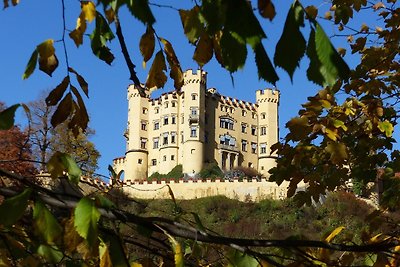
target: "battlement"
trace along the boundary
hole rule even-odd
[[[279,103],[280,93],[278,90],[274,89],[266,89],[262,90],[262,89],[256,91],[256,99],[257,103],[269,102],[272,103]]]
[[[238,100],[238,99],[226,96],[220,95],[219,98],[220,103],[226,105],[235,107],[239,107],[243,109],[251,110],[252,111],[256,111],[258,106],[257,105],[257,104],[242,100]]]
[[[184,83],[184,85],[197,83],[204,84],[205,86],[207,79],[207,72],[206,72],[202,70],[193,71],[192,69],[189,69],[183,73]]]
[[[150,96],[149,91],[145,89],[144,84],[141,84],[141,87],[139,87],[133,84],[130,84],[127,89],[128,95],[128,100],[132,97],[142,97],[149,98]]]

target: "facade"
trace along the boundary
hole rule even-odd
[[[268,89],[256,91],[256,104],[220,95],[215,88],[206,88],[207,73],[201,70],[196,72],[189,70],[184,73],[184,84],[180,91],[173,91],[162,95],[156,99],[151,99],[147,91],[145,96],[134,85],[128,86],[128,125],[124,135],[128,141],[125,156],[114,160],[114,169],[118,172],[124,169],[124,181],[144,180],[154,172],[165,174],[177,165],[181,163],[184,173],[190,176],[197,174],[206,163],[216,161],[222,170],[230,170],[238,166],[252,167],[267,177],[269,169],[276,165],[274,157],[270,152],[270,146],[278,141],[278,116],[279,94],[277,90]]]

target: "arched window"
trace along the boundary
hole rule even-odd
[[[195,93],[191,94],[192,100],[197,100],[197,95],[198,94]]]

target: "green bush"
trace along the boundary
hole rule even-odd
[[[209,178],[214,178],[223,177],[224,175],[222,171],[219,167],[216,161],[213,162],[209,163],[206,164],[199,174],[202,179]]]
[[[166,175],[165,176],[166,178],[173,179],[178,179],[183,177],[183,169],[181,164],[178,165],[177,165]]]

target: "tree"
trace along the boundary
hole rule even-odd
[[[272,64],[262,43],[266,36],[255,13],[272,20],[275,14],[274,6],[270,0],[259,0],[256,10],[245,0],[208,1],[204,0],[187,10],[179,10],[185,35],[195,47],[193,58],[203,67],[214,55],[220,65],[232,73],[243,66],[248,55],[247,46],[251,48],[255,56],[259,77],[273,84],[279,79],[274,67],[282,67],[291,77],[305,54],[310,61],[306,77],[324,88],[305,104],[298,116],[286,124],[290,132],[280,144],[275,145],[278,155],[278,165],[271,178],[280,183],[284,180],[290,180],[289,196],[295,195],[299,204],[310,203],[328,190],[334,190],[350,178],[366,181],[375,179],[378,166],[384,168],[384,179],[393,179],[399,170],[399,152],[393,149],[393,130],[397,121],[399,73],[399,8],[395,0],[389,0],[372,4],[364,0],[334,0],[326,10],[325,18],[338,25],[339,30],[352,30],[349,24],[357,12],[368,12],[381,18],[384,23],[383,27],[373,28],[363,25],[349,36],[352,53],[359,54],[361,62],[351,71],[340,55],[345,51],[335,49],[320,24],[319,9],[314,6],[304,7],[300,1],[294,1],[289,10],[282,35],[277,44]],[[181,213],[173,220],[154,217],[144,218],[115,207],[101,192],[81,198],[69,197],[68,201],[60,201],[65,195],[56,194],[29,182],[25,178],[0,169],[0,173],[25,184],[28,188],[21,192],[0,189],[0,193],[8,197],[0,206],[0,259],[7,264],[32,265],[36,263],[112,265],[130,266],[124,245],[133,244],[138,251],[146,251],[163,263],[179,265],[202,265],[196,250],[206,244],[235,248],[235,251],[219,251],[228,260],[220,265],[256,266],[313,265],[329,266],[352,265],[357,255],[365,256],[366,265],[398,265],[398,234],[392,233],[364,237],[361,243],[354,244],[352,240],[341,243],[331,243],[343,228],[335,228],[323,241],[293,240],[251,240],[222,237],[205,228],[195,213],[191,222],[179,221]],[[152,59],[157,39],[161,49],[155,54],[145,86],[150,90],[162,87],[166,82],[167,64],[175,86],[179,91],[182,81],[180,65],[170,42],[160,37],[153,27],[155,18],[147,1],[103,1],[97,7],[91,2],[81,2],[81,11],[76,28],[68,34],[78,47],[86,36],[87,24],[94,20],[96,24],[90,38],[92,53],[110,65],[114,57],[107,44],[115,37],[110,25],[114,24],[117,37],[133,83],[144,90],[135,72],[135,66],[129,54],[121,28],[119,10],[126,7],[146,28],[139,45],[145,63]],[[82,96],[88,94],[88,82],[65,62],[67,75],[45,100],[48,106],[57,106],[51,121],[53,128],[70,119],[68,126],[77,137],[81,128],[86,130],[89,118]],[[54,49],[55,41],[49,38],[34,49],[23,77],[28,78],[39,63],[39,69],[50,75],[59,65]],[[71,183],[79,183],[80,169],[68,154],[57,152],[46,164],[54,178],[67,174]],[[0,123],[13,126],[13,114],[20,105],[15,105],[1,113]],[[73,216],[53,216],[53,209],[73,209]],[[295,192],[300,180],[308,183],[307,191]],[[123,229],[137,229],[138,235],[124,235]],[[283,253],[254,249],[257,247],[282,249]],[[134,264],[149,262],[149,257],[136,260]],[[25,212],[30,202],[33,207],[33,215]],[[190,249],[183,250],[183,241],[188,241]],[[33,224],[26,223],[23,218],[32,218]],[[80,91],[74,85],[72,77],[76,78]],[[60,43],[66,48],[64,37]],[[65,239],[60,235],[64,229]]]
[[[55,128],[52,126],[50,121],[55,109],[51,106],[47,106],[43,98],[28,104],[31,113],[31,117],[29,133],[29,137],[35,157],[40,164],[40,169],[44,171],[46,170],[46,163],[54,152],[58,151],[72,155],[75,161],[81,169],[91,174],[97,169],[97,160],[100,155],[93,143],[88,140],[95,132],[90,128],[86,129],[84,134],[81,129],[76,137],[68,128],[68,124],[70,120],[62,123]]]

